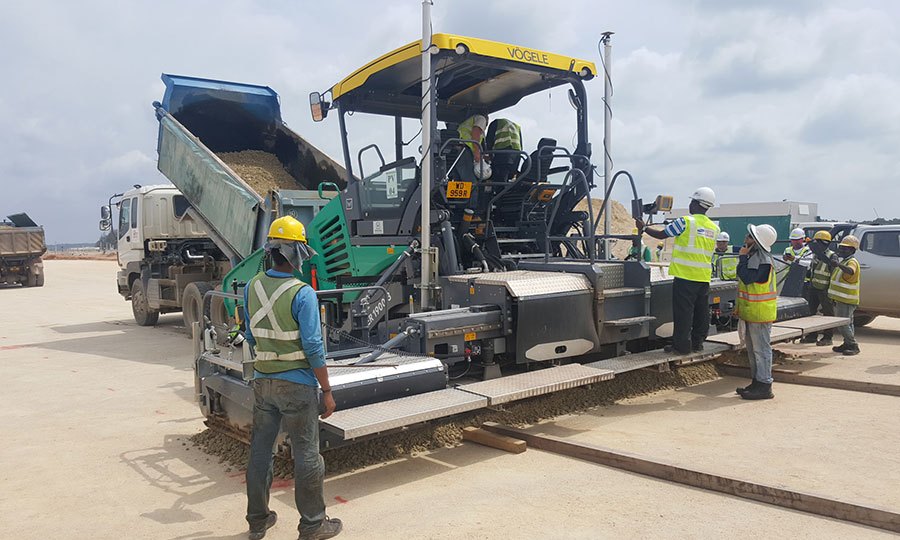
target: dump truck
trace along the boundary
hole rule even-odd
[[[334,190],[342,183],[341,167],[288,128],[281,120],[276,93],[267,87],[237,84],[163,74],[167,90],[160,107],[171,112],[175,123],[165,138],[160,137],[160,169],[167,177],[179,179],[178,185],[139,186],[112,197],[101,209],[100,230],[110,230],[114,198],[118,209],[117,244],[117,289],[125,300],[131,301],[134,320],[141,326],[155,326],[161,313],[181,311],[186,329],[205,317],[220,329],[230,326],[232,319],[222,297],[214,296],[204,303],[204,293],[219,288],[232,266],[244,260],[264,238],[251,232],[275,210],[309,222],[328,199],[307,188],[334,179]],[[265,153],[277,164],[290,189],[275,189],[258,192],[222,159],[247,151]],[[270,173],[262,169],[265,181]]]
[[[373,60],[327,90],[310,94],[311,113],[317,122],[335,114],[340,132],[343,162],[302,180],[327,201],[305,225],[315,254],[296,274],[317,291],[331,385],[338,411],[321,423],[322,446],[333,447],[442,417],[608,379],[620,372],[676,360],[657,354],[649,363],[639,355],[661,347],[664,327],[671,324],[672,279],[653,279],[646,262],[605,259],[602,246],[610,237],[640,243],[639,235],[595,235],[602,212],[575,210],[596,189],[585,84],[598,74],[595,64],[586,60],[469,37],[436,33],[424,59],[420,40]],[[203,114],[189,118],[209,130],[199,136],[172,98],[154,104],[159,126],[159,169],[177,186],[219,239],[240,246],[240,257],[213,296],[222,296],[237,316],[244,285],[267,265],[263,244],[269,222],[291,208],[248,196],[247,186],[226,174],[210,155],[212,142],[255,140],[254,130],[280,118],[275,95],[265,107],[241,110],[259,96],[249,86],[242,98],[227,95],[246,91],[240,84],[171,77],[179,83],[167,89],[167,96],[200,86],[206,94],[192,103]],[[215,325],[194,323],[195,395],[210,427],[246,440],[252,419],[253,354],[245,340],[219,340]],[[458,125],[473,113],[503,116],[524,97],[561,87],[568,89],[575,112],[571,147],[534,133],[535,149],[503,148],[489,137],[484,142],[461,138]],[[351,148],[348,123],[355,115],[372,115],[393,131],[394,155],[387,159],[377,144],[366,140]],[[604,202],[618,179],[630,183],[633,217],[647,217],[671,207],[671,197],[658,196],[645,205],[629,172],[620,171],[611,177]],[[738,286],[732,281],[712,280],[709,309],[729,325]],[[422,156],[405,154],[404,119],[423,119]],[[472,150],[478,146],[496,172],[475,174]],[[778,307],[784,317],[806,302],[789,300]],[[434,66],[423,93],[423,64],[428,60]],[[224,114],[218,99],[229,99],[237,104]],[[278,448],[290,452],[283,438]]]
[[[25,213],[21,213],[8,216],[8,221],[0,222],[0,283],[13,284],[20,284],[26,287],[40,287],[44,285],[44,276],[43,265],[41,257],[47,250],[43,228],[39,226]]]

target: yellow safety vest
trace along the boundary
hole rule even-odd
[[[831,276],[831,271],[826,262],[823,262],[816,259],[817,261],[813,267],[812,276],[810,281],[813,288],[820,290],[828,290]],[[834,255],[833,251],[830,250],[826,250],[824,255],[827,259]]]
[[[674,247],[668,273],[674,277],[697,282],[710,282],[712,271],[712,257],[715,247],[715,239],[719,231],[718,227],[704,214],[684,216],[686,226],[684,231],[674,239]]]
[[[299,324],[294,318],[292,312],[293,300],[301,288],[308,285],[296,278],[271,277],[262,272],[253,278],[246,286],[248,290],[247,307],[250,318],[248,325],[256,344],[255,369],[263,373],[278,373],[296,369],[309,369],[310,365],[306,358],[300,335]]]
[[[832,274],[830,284],[828,291],[828,297],[834,301],[854,305],[859,305],[860,275],[860,267],[858,261],[852,256],[843,260],[842,264],[853,267],[855,272],[852,276],[850,275],[845,276],[840,267],[835,267]],[[854,280],[850,283],[848,280]]]
[[[475,115],[468,118],[461,123],[458,128],[459,139],[475,140],[472,135],[472,131],[474,126]],[[463,143],[474,152],[474,144],[466,142],[468,143]],[[484,138],[482,133],[482,137],[477,141],[483,145]]]
[[[794,257],[794,262],[798,261],[802,258],[810,254],[811,252],[810,248],[806,244],[799,250],[794,250],[793,246],[788,246],[784,251],[784,256],[791,255]],[[805,281],[810,281],[810,277],[808,273],[805,277]]]
[[[738,279],[738,293],[737,304],[738,316],[746,322],[759,323],[774,322],[777,316],[777,295],[774,269],[771,265],[767,283],[757,283],[745,284],[742,280]]]

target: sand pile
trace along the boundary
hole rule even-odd
[[[610,234],[631,234],[635,226],[634,219],[624,205],[612,199],[606,211],[610,213]],[[619,259],[625,259],[632,244],[627,240],[617,240],[612,248],[612,254]],[[596,234],[606,234],[604,230],[604,218],[599,214],[604,200],[592,199],[592,203],[594,214],[594,219],[598,221]],[[643,243],[650,248],[653,255],[653,261],[656,262],[655,250],[659,240],[645,234],[643,234]],[[588,209],[587,200],[583,200],[576,206],[575,210],[584,211]],[[672,240],[668,239],[664,251],[671,251]]]
[[[674,369],[663,373],[641,370],[624,373],[612,380],[587,387],[580,387],[534,398],[513,404],[500,411],[485,410],[464,415],[375,439],[328,451],[324,454],[327,472],[334,474],[392,460],[404,456],[442,447],[454,446],[461,443],[463,428],[491,421],[514,426],[523,426],[558,416],[613,403],[621,399],[671,388],[677,388],[697,384],[717,378],[716,370],[712,362]],[[220,457],[220,461],[243,470],[247,467],[248,445],[220,434],[207,430],[191,437],[193,444],[206,452]],[[275,469],[276,476],[290,479],[293,475],[292,464],[284,460],[276,460]]]
[[[288,189],[301,189],[296,180],[288,173],[275,155],[266,152],[254,150],[249,150],[240,152],[222,153],[217,155],[224,162],[261,196],[265,197],[271,190]]]

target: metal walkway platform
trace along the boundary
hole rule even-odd
[[[585,364],[586,367],[613,371],[616,375],[626,372],[673,362],[680,364],[689,364],[705,360],[730,350],[730,346],[723,344],[706,342],[703,351],[695,352],[685,355],[676,355],[664,351],[660,349],[641,353],[637,353]]]
[[[548,368],[486,381],[468,384],[456,387],[460,390],[488,398],[490,406],[492,406],[584,385],[612,379],[614,375],[613,371],[601,369],[594,369],[578,364],[571,364],[563,366]]]
[[[801,337],[807,334],[831,328],[835,328],[848,324],[848,318],[813,315],[774,323],[770,334],[772,343],[787,341]],[[741,348],[738,332],[734,331],[708,337],[707,341],[726,345],[733,349]]]

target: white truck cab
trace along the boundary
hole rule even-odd
[[[210,238],[205,228],[191,217],[190,204],[177,188],[171,185],[154,185],[137,187],[122,194],[117,206],[119,210],[117,225],[117,256],[120,269],[117,275],[118,292],[127,300],[131,300],[135,320],[141,325],[155,325],[160,313],[183,311],[186,325],[200,318],[202,311],[202,298],[206,291],[217,287],[231,267],[231,263]],[[109,228],[109,219],[103,219],[100,228]],[[100,211],[103,216],[111,216],[109,207]]]

